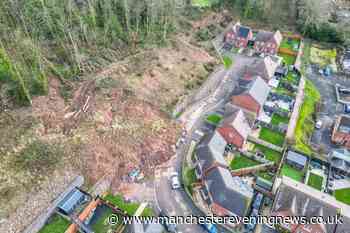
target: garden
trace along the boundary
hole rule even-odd
[[[277,55],[283,58],[283,62],[287,65],[289,66],[290,65],[294,65],[296,60],[296,56],[291,55],[283,53],[280,53]]]
[[[288,124],[289,120],[289,118],[284,116],[282,116],[278,114],[274,113],[273,115],[270,123],[273,125],[279,126],[277,125],[281,124]]]
[[[300,39],[294,38],[292,38],[284,37],[280,46],[280,48],[288,49],[292,51],[298,51],[300,43]]]
[[[259,177],[271,182],[273,182],[273,179],[274,177],[271,173],[267,172],[260,172],[256,175]]]
[[[249,167],[252,167],[260,164],[260,163],[252,159],[245,156],[239,155],[235,155],[234,159],[232,160],[230,164],[230,168],[233,170],[236,170]]]
[[[217,114],[213,114],[209,115],[206,119],[207,122],[211,124],[216,126],[221,122],[222,118],[222,116]]]
[[[301,182],[303,181],[304,173],[302,170],[299,170],[293,167],[288,164],[284,164],[281,170],[281,174],[285,176],[289,177],[299,182]]]
[[[264,146],[257,144],[255,144],[254,149],[254,151],[258,151],[264,154],[266,159],[271,161],[274,162],[276,163],[274,164],[279,164],[280,161],[282,156],[281,153],[278,152]]]
[[[49,222],[38,232],[41,233],[64,233],[70,225],[71,223],[67,220],[61,216],[57,214],[54,214],[49,220]]]
[[[346,189],[341,189],[335,190],[334,195],[337,200],[346,204],[350,205],[350,188],[344,188]]]
[[[314,124],[313,115],[315,111],[316,105],[319,101],[321,97],[319,92],[310,80],[306,80],[304,94],[304,102],[300,110],[299,116],[296,127],[295,132],[295,149],[305,154],[310,155],[312,154],[312,150],[308,143],[309,139],[312,135],[314,128]]]
[[[323,177],[313,173],[310,173],[307,184],[308,185],[316,189],[321,191],[322,189]]]
[[[107,194],[103,199],[109,202],[115,206],[121,209],[126,212],[127,212],[127,214],[131,216],[134,215],[134,214],[140,205],[140,203],[134,202],[126,202],[121,195],[117,195]],[[154,215],[153,210],[149,208],[145,208],[144,213],[143,211],[142,216],[152,216]]]
[[[277,132],[265,127],[262,127],[260,133],[259,138],[265,141],[278,146],[283,146],[285,137],[285,135],[279,132]]]
[[[336,57],[337,59],[337,52],[335,48],[331,49],[327,49],[323,48],[316,44],[313,44],[310,51],[310,62],[316,64],[317,64],[321,67],[324,68],[327,66],[331,67],[331,69],[335,72],[337,72]]]

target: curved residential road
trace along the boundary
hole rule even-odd
[[[205,98],[193,105],[184,113],[185,117],[181,117],[183,122],[187,123],[186,125],[187,135],[184,137],[185,141],[177,148],[175,156],[166,164],[156,170],[154,188],[155,192],[156,204],[159,211],[164,210],[169,216],[190,216],[188,215],[200,216],[204,214],[198,209],[187,195],[183,189],[177,190],[172,190],[169,178],[171,173],[175,171],[179,174],[181,180],[182,161],[187,153],[190,144],[192,140],[192,133],[198,129],[203,131],[204,125],[204,116],[219,107],[223,107],[225,103],[229,100],[230,95],[236,83],[238,76],[235,71],[239,66],[243,66],[245,63],[236,62],[233,68],[225,72],[218,72],[217,75],[222,75],[220,84]],[[199,233],[206,232],[201,226],[197,225],[186,224],[184,225],[178,225],[178,231],[184,233]],[[226,232],[228,231],[218,226],[220,233]]]

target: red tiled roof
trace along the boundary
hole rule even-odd
[[[223,138],[225,138],[226,142],[230,144],[234,145],[239,148],[243,148],[242,147],[244,143],[244,139],[238,132],[238,131],[231,126],[223,126],[219,128],[218,127],[218,132],[220,133]]]

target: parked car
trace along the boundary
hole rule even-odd
[[[180,182],[178,177],[178,173],[177,172],[173,172],[172,174],[171,172],[170,178],[172,189],[179,189],[181,187]]]
[[[162,223],[166,230],[171,233],[181,233],[177,231],[177,226],[176,224],[172,224],[167,221],[162,221]],[[162,210],[159,215],[160,217],[169,218],[169,216]]]
[[[201,226],[209,233],[216,233],[218,232],[217,227],[213,224],[202,224]]]
[[[315,128],[317,129],[321,129],[323,124],[321,120],[318,120],[316,123]]]
[[[350,104],[345,104],[344,107],[344,113],[349,114],[350,112]]]

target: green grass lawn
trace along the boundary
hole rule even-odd
[[[259,162],[253,160],[245,156],[238,155],[237,154],[233,160],[232,160],[230,164],[230,168],[233,170],[237,170],[243,168],[255,166],[259,164]]]
[[[227,56],[223,56],[223,58],[222,58],[225,69],[228,69],[232,66],[233,62],[231,58]]]
[[[289,41],[288,42],[288,38],[284,38],[281,43],[280,48],[286,48],[291,50],[292,51],[298,51],[293,48],[299,48],[300,40],[298,39],[292,39]]]
[[[208,116],[206,120],[210,123],[216,125],[218,125],[222,119],[222,116],[221,116],[217,114],[212,114]]]
[[[117,195],[107,194],[104,198],[104,200],[106,200],[112,203],[112,204],[125,211],[130,215],[133,215],[136,211],[138,208],[140,204],[135,202],[128,203],[124,201],[122,196],[121,195]],[[142,216],[152,216],[154,215],[153,210],[149,208],[145,208],[144,213],[143,211]]]
[[[280,161],[282,156],[279,152],[273,150],[261,145],[257,144],[255,144],[254,150],[262,152],[265,156],[266,159],[276,163],[277,164],[279,164]]]
[[[311,115],[315,112],[315,107],[316,103],[320,100],[320,93],[316,88],[310,80],[306,80],[305,89],[305,95],[304,102],[301,107],[295,131],[295,148],[299,151],[311,156],[312,150],[308,143],[310,137],[311,137],[314,130],[314,122]]]
[[[344,203],[348,205],[350,205],[350,188],[345,188],[347,189],[341,189],[335,190],[334,195],[337,200]]]
[[[265,141],[273,144],[279,146],[283,146],[285,137],[285,135],[281,133],[277,132],[265,127],[262,127],[261,131],[260,132],[259,138]]]
[[[304,172],[300,170],[298,170],[287,164],[284,164],[281,170],[281,174],[285,176],[287,176],[297,181],[302,182],[303,178]]]
[[[322,190],[322,187],[323,177],[313,173],[310,173],[307,184],[312,187],[318,190]]]
[[[195,169],[193,167],[192,169],[186,168],[185,173],[184,185],[188,188],[188,190],[192,195],[193,193],[193,189],[192,184],[196,182],[197,180],[195,173]]]
[[[274,113],[271,120],[271,124],[279,126],[277,125],[281,124],[279,123],[288,124],[289,120],[289,118],[288,117],[284,117],[279,115],[275,113]]]
[[[296,57],[294,56],[282,53],[279,53],[278,56],[282,57],[285,64],[290,65],[294,65],[295,61],[296,61]]]
[[[57,214],[55,214],[49,221],[39,232],[40,233],[64,233],[67,229],[71,223],[70,222],[59,215]]]

